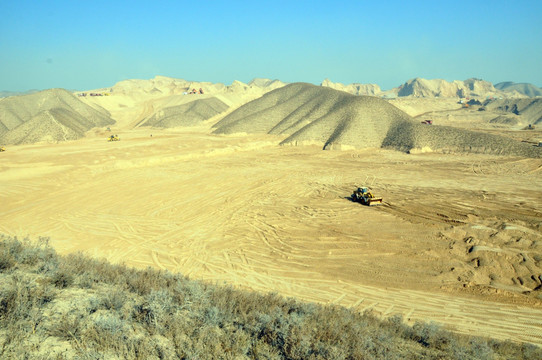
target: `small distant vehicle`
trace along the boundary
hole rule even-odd
[[[111,135],[108,139],[108,141],[112,142],[113,141],[120,141],[120,137],[119,139],[118,135]]]
[[[433,120],[428,120],[430,119],[421,121],[421,124],[431,125],[433,124]]]
[[[0,152],[2,152],[6,151],[6,150],[5,146],[0,146]]]
[[[376,197],[369,191],[368,187],[359,187],[352,193],[351,197],[354,202],[358,202],[364,205],[370,206],[381,205],[383,200],[381,197]]]

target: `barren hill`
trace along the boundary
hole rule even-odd
[[[167,128],[182,126],[189,126],[196,125],[228,109],[228,105],[214,97],[209,98],[200,99],[181,105],[167,107],[156,112],[142,122],[139,126],[151,126]]]
[[[501,111],[506,118],[516,119],[516,122],[524,125],[531,124],[542,125],[542,98],[536,98],[534,99],[506,99],[487,101],[484,103],[484,107],[489,110],[496,111]]]
[[[356,95],[368,95],[372,96],[379,95],[383,92],[382,91],[378,84],[366,84],[354,83],[346,85],[339,83],[335,83],[329,80],[330,79],[325,79],[321,84],[321,86],[343,91]]]
[[[207,94],[216,94],[239,91],[255,91],[263,93],[285,85],[286,84],[278,80],[263,79],[259,78],[254,79],[247,84],[239,81],[234,81],[231,85],[227,85],[220,83],[190,81],[162,76],[156,76],[155,78],[147,80],[135,79],[121,81],[114,85],[110,90],[112,94],[119,94],[132,95],[137,93],[155,96],[180,95],[189,92],[194,89],[197,90],[201,89]]]
[[[408,81],[401,85],[398,92],[398,96],[403,97],[407,96],[418,97],[456,97],[460,98],[469,97],[525,97],[517,92],[511,93],[506,93],[497,89],[489,82],[479,79],[469,79],[462,81],[455,80],[452,82],[440,79],[430,79],[416,78]]]
[[[6,144],[32,143],[42,141],[54,142],[68,140],[73,140],[83,137],[85,132],[96,126],[103,126],[115,123],[107,111],[102,108],[88,106],[68,91],[61,89],[52,89],[32,94],[7,98],[0,101],[0,142]]]
[[[532,84],[528,83],[517,83],[508,81],[510,82],[503,82],[495,84],[495,88],[507,92],[516,91],[522,94],[527,96],[532,97],[542,96],[542,89]]]

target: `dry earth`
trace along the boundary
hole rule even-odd
[[[78,251],[139,267],[151,266],[218,283],[224,282],[256,291],[272,291],[306,300],[339,304],[361,310],[373,309],[385,315],[402,314],[409,320],[435,320],[460,332],[542,344],[542,160],[488,155],[406,154],[389,150],[323,151],[317,146],[293,147],[275,145],[285,138],[268,135],[212,135],[209,124],[196,127],[164,130],[141,128],[122,131],[120,142],[106,142],[104,133],[71,142],[12,146],[0,155],[0,197],[2,201],[0,232],[21,237],[49,236],[54,247],[61,253]],[[384,200],[384,206],[368,208],[350,201],[349,196],[356,186],[369,183]],[[125,123],[134,125],[139,118],[126,116]]]

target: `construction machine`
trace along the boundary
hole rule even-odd
[[[108,141],[120,141],[120,137],[119,139],[118,135],[111,135],[108,139]]]
[[[359,187],[352,193],[351,197],[354,202],[358,202],[364,205],[371,206],[379,205],[382,204],[382,200],[384,200],[380,197],[376,197],[369,191],[368,187]]]
[[[5,146],[0,146],[0,152],[2,152],[6,151],[6,150]]]

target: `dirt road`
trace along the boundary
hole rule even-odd
[[[278,147],[276,139],[265,136],[212,136],[203,127],[186,130],[166,131],[139,129],[121,134],[121,141],[111,143],[100,137],[53,145],[33,145],[12,147],[0,155],[0,196],[2,200],[0,232],[25,237],[48,236],[59,253],[78,251],[139,267],[151,266],[182,273],[192,278],[230,284],[259,291],[272,291],[306,300],[338,304],[362,310],[373,309],[385,315],[402,314],[409,320],[435,320],[461,332],[542,344],[542,160],[469,155],[407,154],[378,150],[348,151],[323,151],[318,147]],[[354,187],[369,183],[375,194],[384,196],[384,206],[368,208],[348,199]]]

